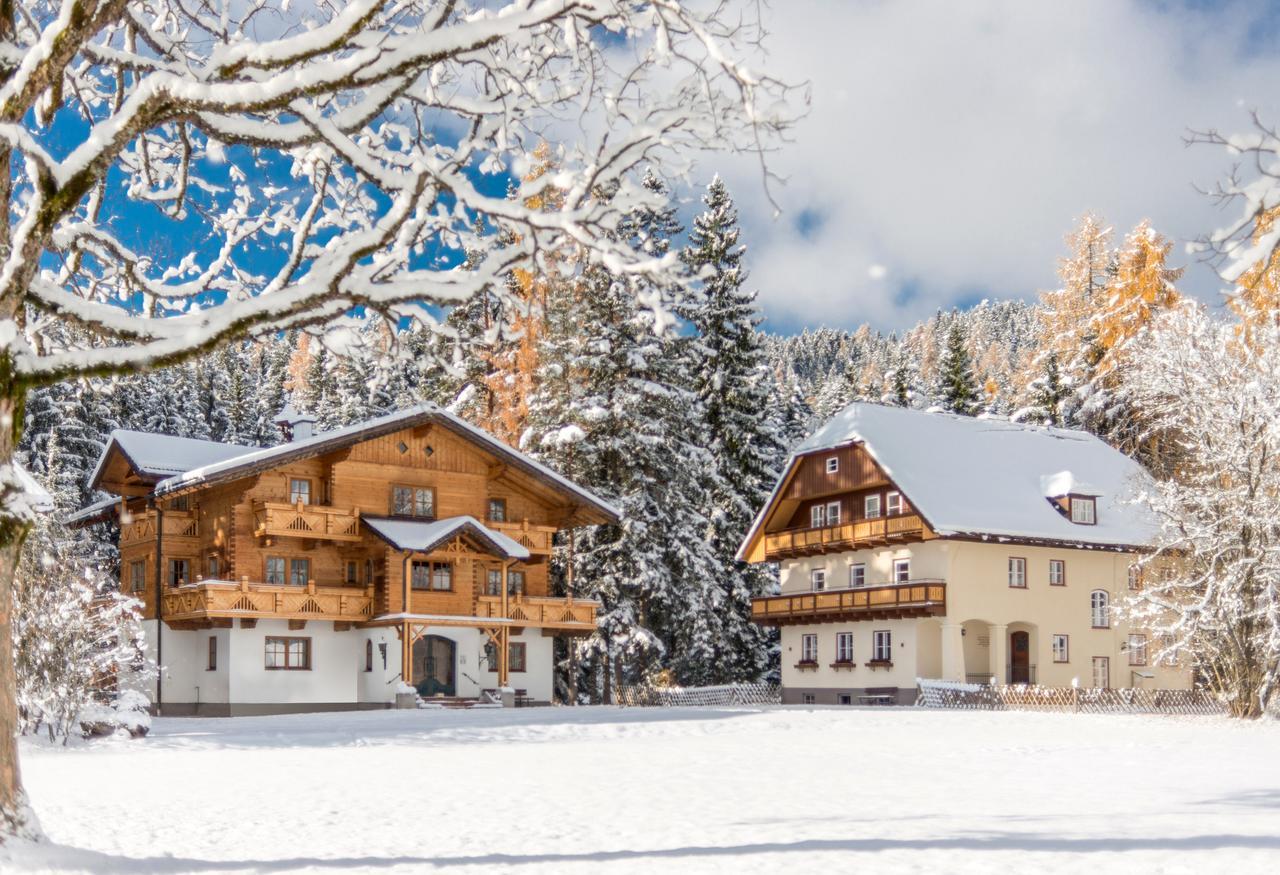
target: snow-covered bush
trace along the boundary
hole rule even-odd
[[[19,733],[28,734],[44,729],[51,739],[81,733],[83,723],[123,726],[133,734],[145,734],[147,701],[141,694],[124,691],[115,696],[116,674],[127,667],[136,677],[143,662],[139,602],[113,591],[115,585],[101,569],[86,564],[84,544],[76,534],[47,516],[36,523],[25,545],[14,581],[13,650],[16,671]]]
[[[1140,588],[1131,591],[1124,609],[1133,625],[1155,635],[1158,659],[1178,658],[1191,664],[1238,717],[1261,716],[1280,691],[1280,414],[1280,328],[1263,326],[1245,343],[1238,326],[1210,317],[1201,306],[1184,305],[1156,319],[1123,374],[1122,396],[1139,412],[1145,429],[1142,438],[1160,458],[1159,470],[1171,472],[1143,497],[1161,525],[1157,551],[1143,562]]]

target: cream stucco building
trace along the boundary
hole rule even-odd
[[[986,683],[1032,683],[1051,686],[1186,688],[1191,675],[1179,666],[1155,664],[1155,644],[1145,630],[1128,628],[1116,617],[1119,600],[1142,583],[1133,562],[1153,535],[1153,522],[1132,499],[1146,476],[1137,464],[1087,433],[854,403],[798,448],[740,550],[741,559],[780,563],[780,594],[754,601],[755,621],[781,627],[783,702],[823,704],[910,703],[919,678]]]

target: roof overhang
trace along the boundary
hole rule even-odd
[[[489,552],[504,559],[524,561],[531,557],[530,551],[513,539],[484,525],[474,517],[462,516],[433,521],[406,519],[391,517],[376,517],[362,516],[362,523],[378,537],[396,550],[412,553],[429,553],[460,536],[467,536],[478,542]]]

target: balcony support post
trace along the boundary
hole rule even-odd
[[[500,689],[508,687],[509,671],[509,625],[503,624],[500,628],[498,651],[498,681]],[[500,589],[501,600],[500,605],[501,614],[504,619],[509,618],[508,577],[511,564],[510,560],[504,559],[502,563],[502,581]]]
[[[965,682],[965,667],[963,643],[963,626],[959,623],[944,622],[942,626],[942,639],[941,643],[942,659],[942,679],[946,681]]]

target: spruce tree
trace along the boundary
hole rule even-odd
[[[957,313],[953,313],[941,366],[940,380],[941,405],[950,412],[971,417],[976,412],[979,396],[974,377],[971,359],[967,350],[964,330]]]

